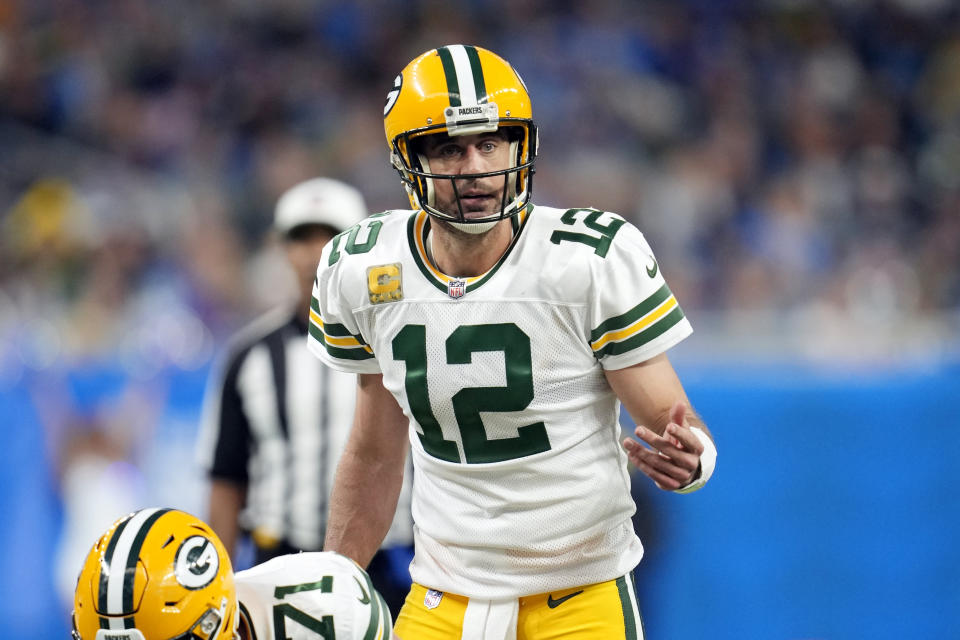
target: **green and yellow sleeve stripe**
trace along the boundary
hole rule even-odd
[[[342,324],[324,323],[321,317],[317,300],[313,298],[311,304],[309,323],[309,334],[324,346],[329,355],[340,359],[357,360],[370,359],[374,357],[372,348],[364,342],[362,336],[358,334],[353,334]]]
[[[639,348],[659,337],[682,320],[684,315],[676,299],[665,283],[660,289],[636,306],[624,313],[607,319],[591,331],[590,344],[595,356],[600,358],[610,355],[618,355]]]

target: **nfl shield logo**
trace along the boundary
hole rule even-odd
[[[432,589],[427,591],[424,600],[424,605],[427,609],[431,609],[435,608],[439,605],[441,600],[443,596],[443,592]]]
[[[452,298],[457,298],[462,297],[465,293],[467,282],[465,279],[451,279],[448,283],[448,295]]]

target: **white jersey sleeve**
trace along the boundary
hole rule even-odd
[[[621,369],[647,360],[665,351],[692,333],[692,328],[667,284],[651,249],[643,235],[636,227],[614,214],[603,212],[594,224],[616,225],[615,238],[606,249],[605,259],[592,261],[593,282],[588,319],[590,329],[589,342],[594,355],[604,369]]]
[[[313,287],[309,323],[308,346],[311,352],[327,365],[339,370],[355,373],[380,373],[374,351],[360,329],[354,310],[368,303],[364,298],[368,290],[367,275],[344,267],[343,256],[367,253],[377,242],[384,222],[379,219],[388,214],[375,214],[348,230],[334,237],[324,248]]]
[[[384,599],[375,589],[368,575],[350,559],[332,552],[306,552],[281,556],[236,574],[235,579],[242,623],[250,630],[250,640],[308,640],[329,639],[346,640],[387,639],[391,638],[392,618]]]

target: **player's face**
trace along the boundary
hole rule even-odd
[[[428,159],[431,173],[457,175],[476,174],[507,169],[510,165],[510,145],[505,135],[499,132],[449,137],[445,135],[430,136],[425,140],[424,153]],[[500,211],[505,183],[503,174],[484,178],[469,178],[453,180],[434,179],[436,207],[446,213],[458,216],[457,192],[460,197],[460,205],[466,218],[483,217]]]

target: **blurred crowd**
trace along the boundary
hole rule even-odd
[[[538,0],[400,1],[106,0],[8,0],[0,5],[0,219],[0,380],[20,377],[16,371],[107,358],[144,377],[166,366],[195,367],[208,360],[226,335],[290,291],[265,232],[277,194],[301,179],[317,175],[339,177],[360,187],[375,210],[406,207],[406,199],[387,161],[380,107],[397,71],[417,53],[440,44],[463,42],[482,44],[512,61],[528,83],[543,138],[534,201],[552,205],[591,206],[621,213],[644,229],[687,312],[792,316],[794,325],[887,322],[926,313],[956,312],[960,298],[960,12],[949,0],[724,1],[571,3]]]

